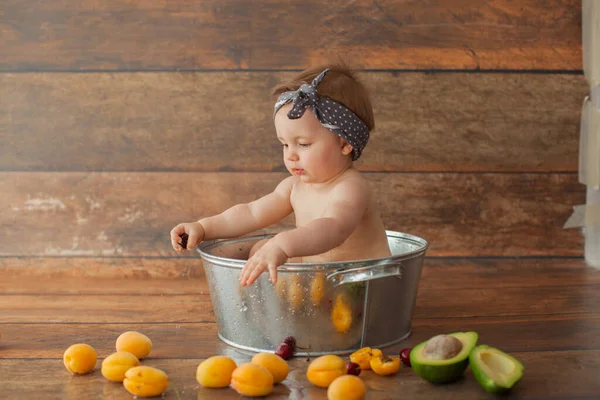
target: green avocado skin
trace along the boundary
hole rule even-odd
[[[485,345],[481,345],[474,348],[469,355],[469,363],[474,376],[481,386],[488,392],[497,394],[506,392],[511,388],[520,380],[523,372],[523,365],[515,358],[497,349]],[[507,387],[501,386],[488,377],[479,365],[477,357],[478,351],[490,349],[495,351],[512,359],[519,367],[517,373],[520,375],[511,386]]]
[[[427,340],[414,347],[410,354],[410,359],[413,371],[419,376],[429,382],[435,384],[440,384],[449,383],[458,380],[464,373],[469,364],[469,356],[470,351],[466,354],[462,360],[458,360],[453,363],[440,366],[424,364],[417,356],[422,348],[427,344]],[[464,346],[468,346],[471,349],[476,346],[477,338],[477,334],[473,332],[470,332],[474,339],[472,343],[463,343]],[[453,336],[456,334],[449,334]]]
[[[468,359],[463,360],[454,364],[446,366],[443,370],[436,366],[432,366],[420,364],[415,365],[411,359],[412,368],[417,375],[431,383],[438,384],[450,383],[459,379],[463,374],[468,365]]]

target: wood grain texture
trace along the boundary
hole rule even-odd
[[[217,326],[213,323],[170,323],[158,324],[150,322],[144,324],[124,323],[120,324],[76,323],[48,324],[44,323],[28,324],[16,324],[8,323],[0,324],[2,339],[0,343],[0,359],[61,358],[64,352],[71,344],[83,341],[93,346],[101,359],[115,351],[115,340],[121,333],[132,330],[145,333],[154,343],[151,359],[205,358],[213,353],[222,352],[227,346],[217,338]],[[580,350],[600,350],[600,314],[585,314],[581,315],[550,315],[526,317],[443,318],[434,321],[426,319],[413,319],[411,336],[396,345],[385,347],[386,354],[395,354],[405,347],[412,347],[421,342],[442,332],[477,331],[480,343],[490,343],[506,352],[532,352]]]
[[[0,173],[0,191],[4,207],[0,208],[0,229],[11,234],[0,242],[0,256],[34,255],[55,256],[170,256],[177,255],[170,246],[169,231],[179,222],[195,220],[217,213],[234,204],[253,200],[272,191],[285,173],[31,173]],[[382,218],[387,229],[410,233],[424,238],[430,242],[429,256],[510,256],[543,255],[581,256],[583,240],[578,230],[563,230],[562,226],[572,211],[572,207],[585,201],[584,187],[577,182],[577,174],[480,174],[370,173],[365,175],[371,183],[380,203]],[[278,226],[284,228],[292,226],[293,220],[289,217]]]
[[[387,0],[350,2],[339,0],[329,2],[289,0],[252,3],[241,0],[190,2],[177,2],[176,6],[157,0],[140,3],[115,0],[102,2],[86,1],[73,6],[70,0],[46,3],[12,1],[4,2],[3,8],[0,68],[6,70],[78,70],[229,69],[300,69],[317,60],[342,55],[362,68],[378,69],[581,69],[581,3],[577,0],[525,0],[518,2],[502,0],[443,2],[437,0],[396,2]]]
[[[276,138],[272,117],[273,100],[269,95],[271,86],[290,77],[291,73],[251,72],[214,72],[209,73],[59,74],[0,74],[0,132],[0,171],[284,171],[279,143]],[[376,128],[358,166],[367,171],[577,171],[579,128],[581,102],[589,89],[583,75],[531,74],[441,74],[369,72],[363,74],[365,84],[371,89],[376,119]]]
[[[99,372],[99,363],[92,374],[75,377],[66,370],[59,359],[47,360],[0,360],[0,373],[5,378],[0,383],[0,390],[11,399],[31,399],[43,393],[45,399],[75,400],[85,398],[119,400],[130,400],[132,396],[120,384],[108,382]],[[600,350],[590,351],[564,351],[540,353],[514,353],[527,367],[524,377],[512,391],[510,398],[562,400],[595,399],[600,389],[600,383],[597,378],[597,371],[600,366]],[[453,400],[477,400],[488,397],[475,380],[470,370],[465,373],[465,378],[451,385],[432,385],[422,380],[408,368],[402,368],[398,374],[388,377],[381,377],[369,370],[360,374],[367,387],[368,398],[375,400],[390,400],[399,395],[410,399]],[[147,359],[142,364],[160,368],[169,375],[169,387],[164,397],[176,399],[239,399],[239,395],[231,389],[208,389],[199,386],[195,378],[195,371],[202,359],[185,359],[169,360]],[[276,385],[269,399],[295,399],[320,400],[326,398],[326,390],[310,385],[305,376],[308,363],[303,359],[294,359],[290,364],[290,374],[280,385]],[[249,362],[251,356],[237,351],[225,352],[239,364]],[[559,369],[555,360],[561,360]]]
[[[239,364],[250,361],[252,354],[239,351],[218,340],[210,309],[201,305],[210,302],[206,295],[136,294],[134,285],[129,293],[99,295],[84,291],[77,295],[60,295],[48,293],[47,280],[34,278],[28,267],[5,258],[1,269],[10,267],[13,276],[20,271],[38,285],[31,288],[36,295],[0,295],[0,393],[12,399],[46,398],[53,399],[131,399],[121,385],[109,383],[99,373],[101,360],[114,351],[114,343],[119,334],[130,329],[146,333],[153,341],[153,353],[141,363],[162,369],[170,376],[170,385],[165,398],[192,399],[234,399],[240,397],[230,389],[210,390],[199,387],[195,379],[196,368],[203,359],[216,354],[231,356]],[[549,259],[546,273],[522,272],[520,285],[514,280],[520,269],[541,269],[542,260],[524,259],[508,265],[505,259],[461,260],[453,259],[435,259],[436,263],[422,276],[423,286],[419,292],[412,334],[406,341],[384,349],[386,354],[396,354],[404,346],[410,347],[438,333],[472,330],[480,333],[479,342],[503,349],[521,360],[526,368],[524,377],[512,391],[509,397],[524,399],[594,399],[600,389],[597,372],[600,367],[600,300],[598,283],[587,283],[586,279],[596,282],[600,271],[588,270],[579,259]],[[396,376],[380,377],[367,370],[361,374],[371,399],[389,399],[407,396],[412,399],[474,399],[488,398],[467,369],[464,379],[450,385],[432,386],[419,378],[408,368],[402,368]],[[100,285],[109,276],[123,284],[131,282],[134,266],[142,264],[142,260],[132,260],[91,264],[89,274],[55,258],[40,265],[49,280],[59,281],[63,276],[86,281],[89,286]],[[308,363],[303,356],[290,360],[291,373],[282,385],[278,385],[270,398],[323,399],[326,393],[307,382],[305,375]],[[73,376],[64,369],[61,358],[66,347],[77,342],[89,343],[98,351],[100,359],[92,373],[84,376]],[[143,265],[150,270],[144,278],[150,281],[192,281],[172,273],[185,267],[177,262],[163,267],[145,260]],[[571,272],[572,278],[556,287],[556,273]],[[461,279],[473,280],[471,288],[459,287],[452,289],[450,284]],[[101,271],[103,265],[110,270]]]
[[[43,294],[11,295],[0,296],[0,310],[3,322],[16,323],[89,323],[93,322],[108,323],[149,323],[216,322],[208,292],[204,291],[193,294],[172,295],[162,294],[146,294],[142,292],[129,294],[88,294],[83,298],[78,295]],[[414,315],[416,319],[497,317],[539,316],[546,315],[581,314],[597,311],[600,300],[600,284],[552,287],[551,286],[495,288],[492,280],[487,287],[462,289],[457,299],[449,303],[448,298],[456,297],[456,289],[442,289],[433,291],[425,289],[419,291]],[[493,307],[489,306],[493,300]]]
[[[215,322],[212,306],[208,292],[199,293],[192,295],[184,295],[146,294],[142,291],[135,295],[87,295],[83,298],[77,295],[10,295],[0,296],[1,321],[15,323],[69,323],[73,322],[82,323],[141,323],[155,321],[166,323],[193,322]]]
[[[101,258],[63,257],[0,257],[0,295],[10,294],[29,295],[33,294],[56,295],[110,295],[127,294],[134,295],[163,294],[167,295],[203,293],[209,291],[201,261],[197,258],[139,258],[105,257]],[[501,288],[519,288],[595,285],[600,284],[600,272],[587,266],[583,258],[520,258],[516,257],[486,258],[441,258],[427,257],[423,265],[419,290],[423,292],[438,290],[485,289],[490,286]],[[89,285],[90,280],[96,284]]]

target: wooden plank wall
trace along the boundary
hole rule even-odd
[[[177,222],[196,219],[266,193],[286,174],[272,125],[270,88],[296,71],[342,56],[360,71],[373,96],[377,127],[358,167],[366,173],[379,194],[386,227],[415,234],[430,240],[430,257],[581,257],[583,241],[579,231],[561,229],[573,206],[585,202],[585,188],[576,181],[580,106],[588,88],[582,72],[580,0],[340,1],[286,0],[253,2],[242,0],[168,1],[57,1],[4,1],[0,18],[0,256],[4,265],[46,265],[42,258],[65,258],[65,265],[111,265],[118,259],[179,258],[170,248],[168,232]]]

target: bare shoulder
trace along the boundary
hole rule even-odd
[[[280,182],[275,190],[275,192],[282,194],[287,194],[289,195],[292,191],[294,187],[299,181],[299,177],[295,176],[289,176]]]
[[[344,174],[340,176],[336,182],[334,191],[338,192],[342,192],[348,194],[368,196],[371,192],[371,187],[368,181],[360,172],[353,168],[351,168],[344,172]]]

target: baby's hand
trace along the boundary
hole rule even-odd
[[[182,252],[188,249],[192,249],[204,240],[205,232],[202,226],[199,222],[194,222],[190,223],[182,223],[178,225],[171,230],[170,235],[172,246],[175,251]],[[187,248],[182,247],[182,235],[187,233],[188,237],[187,244]]]
[[[249,259],[242,269],[240,277],[240,282],[242,286],[251,285],[259,277],[261,273],[267,269],[269,270],[271,283],[277,283],[277,267],[283,264],[288,260],[288,256],[286,254],[273,239],[270,239]]]

